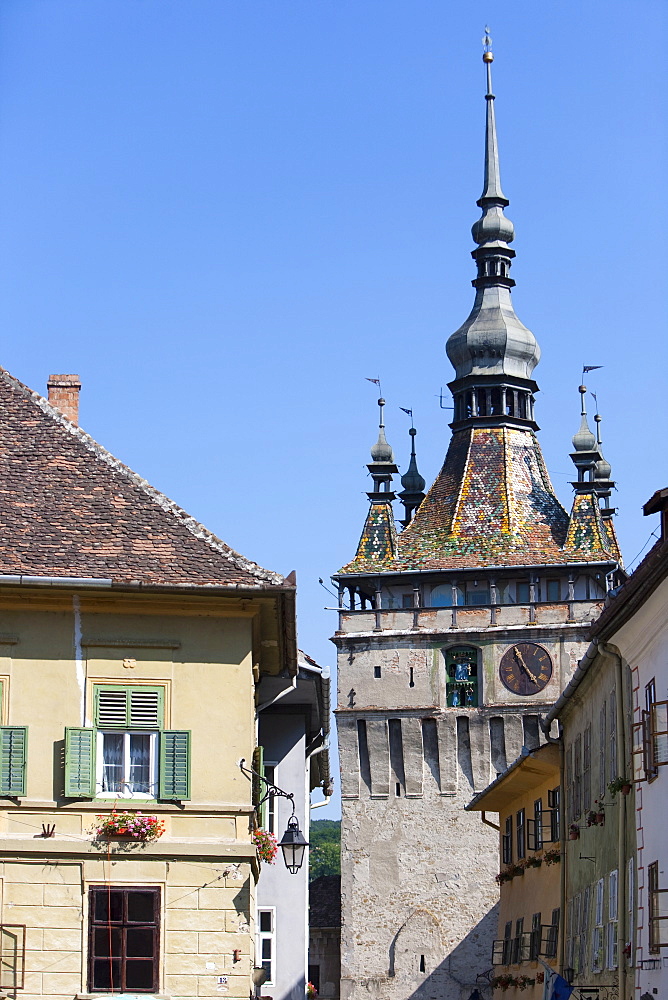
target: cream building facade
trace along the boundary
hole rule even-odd
[[[254,989],[256,852],[252,839],[254,815],[252,783],[239,767],[240,758],[251,761],[256,743],[256,690],[263,675],[297,676],[293,580],[269,572],[240,556],[99,446],[77,426],[77,377],[51,376],[60,391],[57,408],[4,372],[0,372],[0,520],[0,679],[3,691],[0,736],[0,897],[2,929],[1,988],[8,996],[66,998],[121,994],[179,997],[220,996],[245,1000]],[[155,817],[160,836],[146,840],[121,832],[140,822],[139,815]],[[98,830],[114,814],[131,814],[110,836]]]
[[[592,629],[593,637],[588,672],[603,671],[606,662],[628,681],[630,689],[622,717],[623,740],[627,750],[620,776],[633,786],[627,797],[618,794],[616,806],[608,812],[626,827],[618,832],[620,843],[636,848],[626,854],[624,875],[620,864],[613,865],[620,870],[618,957],[621,1000],[626,996],[647,999],[664,995],[668,986],[668,853],[666,838],[668,811],[666,788],[668,757],[668,614],[668,489],[658,490],[643,508],[645,515],[660,514],[660,538],[626,583],[616,593]]]
[[[544,993],[545,966],[557,970],[560,954],[562,855],[560,798],[561,794],[560,748],[552,742],[521,756],[485,790],[474,797],[467,807],[468,811],[480,813],[482,823],[499,829],[499,870],[496,879],[500,886],[498,927],[490,957],[492,969],[491,983],[497,997],[505,996],[508,989],[521,990],[527,1000],[541,1000]],[[498,825],[490,820],[486,813],[498,814]]]

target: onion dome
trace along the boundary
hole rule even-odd
[[[416,428],[412,427],[408,430],[412,440],[411,455],[409,465],[407,471],[401,478],[401,484],[406,492],[415,493],[420,493],[424,491],[426,484],[425,480],[419,473],[417,466],[415,448],[415,437],[417,433]]]
[[[385,403],[385,399],[379,398],[378,403],[380,410],[378,439],[371,449],[371,455],[373,462],[378,463],[383,462],[394,463],[394,457],[392,448],[388,442],[385,435],[385,426],[383,420],[383,410]]]
[[[601,426],[602,419],[601,415],[597,412],[594,417],[597,428],[597,445],[600,456],[600,460],[596,462],[594,469],[594,476],[595,480],[610,482],[612,471],[610,463],[603,457],[602,449]]]
[[[576,452],[590,452],[596,450],[597,441],[595,436],[588,426],[585,400],[586,390],[586,386],[580,384],[579,389],[581,396],[581,422],[580,427],[572,439],[573,446]]]

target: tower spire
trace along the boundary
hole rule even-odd
[[[504,207],[510,203],[503,193],[501,186],[498,147],[494,106],[495,97],[492,87],[492,74],[491,65],[494,59],[491,49],[492,40],[486,26],[483,41],[483,60],[486,65],[487,85],[486,100],[487,104],[484,185],[483,193],[477,203],[482,208],[486,200],[491,199],[497,202],[501,202]]]
[[[473,239],[478,245],[472,254],[477,266],[477,276],[472,283],[477,292],[469,318],[449,339],[446,346],[448,356],[455,369],[455,381],[450,384],[455,400],[453,428],[465,423],[517,426],[536,429],[533,414],[533,394],[537,389],[531,373],[540,359],[540,350],[533,334],[521,322],[515,313],[511,297],[511,289],[515,283],[509,272],[516,252],[509,246],[515,235],[513,223],[505,216],[504,209],[509,203],[501,188],[498,142],[491,69],[494,57],[491,48],[491,37],[485,28],[483,59],[486,69],[486,120],[483,193],[476,203],[483,210],[472,228]]]

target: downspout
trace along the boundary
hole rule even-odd
[[[87,722],[86,685],[86,673],[84,661],[82,641],[82,625],[80,601],[78,594],[74,594],[72,598],[73,616],[73,639],[75,670],[76,681],[79,689],[81,726],[86,728]]]
[[[332,792],[330,789],[329,794],[323,787],[323,793],[325,797],[323,801],[314,804],[309,802],[309,810],[312,811],[316,809],[321,808],[329,804],[331,799]],[[329,738],[327,737],[320,746],[317,747],[308,754],[306,761],[307,765],[311,757],[315,755],[329,750]]]
[[[481,819],[482,823],[490,827],[499,832],[500,832],[500,826],[496,824],[491,821],[487,820],[485,811],[483,810],[481,814]]]
[[[619,984],[619,1000],[626,1000],[627,989],[626,960],[623,943],[625,939],[624,929],[627,916],[626,894],[627,880],[625,849],[627,817],[627,796],[620,793],[619,798],[620,809],[618,827],[618,911],[617,915],[618,929],[617,934],[618,938]],[[617,773],[621,776],[626,776],[626,745],[624,725],[624,709],[623,700],[624,696],[622,658],[618,647],[607,643],[603,645],[604,652],[615,659],[615,686],[617,691],[616,706],[617,750]]]

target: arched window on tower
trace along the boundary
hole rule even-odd
[[[491,392],[491,415],[501,415],[501,392],[499,388],[494,388]]]
[[[448,707],[457,708],[470,708],[478,706],[478,651],[475,647],[465,646],[455,646],[444,651],[446,676],[446,703]]]

